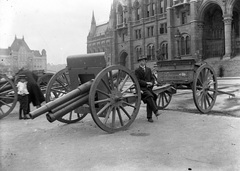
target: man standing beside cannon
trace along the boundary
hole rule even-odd
[[[147,57],[143,56],[138,59],[139,65],[139,67],[135,70],[135,74],[138,80],[140,86],[141,92],[142,90],[141,97],[142,101],[147,104],[147,109],[146,107],[147,113],[147,118],[149,122],[153,122],[152,116],[152,112],[154,112],[155,116],[157,117],[161,114],[159,110],[158,109],[156,102],[157,98],[157,96],[153,91],[152,89],[154,85],[155,80],[152,73],[151,69],[146,66],[147,61]]]
[[[38,108],[42,105],[40,104],[45,101],[45,99],[43,93],[42,93],[40,88],[37,83],[37,81],[38,77],[31,71],[23,69],[21,69],[17,74],[17,75],[22,74],[20,75],[25,75],[28,83],[27,88],[29,92],[29,104],[31,103]],[[28,114],[30,111],[30,106],[29,109]]]

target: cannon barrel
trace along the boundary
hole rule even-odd
[[[72,99],[83,94],[88,92],[89,91],[92,84],[93,80],[91,80],[81,85],[77,88],[68,93],[61,97],[56,99],[57,100],[52,101],[48,103],[47,103],[41,107],[29,113],[29,114],[32,120],[33,119],[39,116],[48,112],[50,112],[55,108],[66,103]]]
[[[88,101],[89,96],[87,92],[86,94],[80,96],[82,97],[76,101],[75,101],[71,104],[63,108],[62,108],[54,113],[49,112],[49,113],[46,114],[46,117],[49,122],[52,122],[58,119],[59,118],[60,118],[69,112],[84,104],[86,104]]]
[[[78,96],[70,100],[63,104],[58,106],[55,108],[54,108],[50,111],[48,112],[50,113],[54,113],[58,111],[58,110],[62,110],[61,109],[66,107],[70,105],[76,101],[77,101],[83,96],[81,95],[79,96]]]

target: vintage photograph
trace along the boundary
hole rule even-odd
[[[240,171],[240,165],[240,0],[67,0],[0,0],[0,171],[150,171]]]

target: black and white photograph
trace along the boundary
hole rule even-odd
[[[7,171],[240,171],[240,0],[67,0],[0,0],[0,171]]]

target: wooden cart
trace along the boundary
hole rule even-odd
[[[155,74],[157,82],[162,85],[167,84],[171,86],[175,89],[191,89],[193,92],[193,98],[196,108],[202,113],[207,113],[211,110],[215,103],[218,94],[226,94],[234,96],[234,94],[229,93],[218,90],[217,78],[216,74],[214,70],[211,66],[204,62],[197,63],[194,59],[182,59],[180,60],[159,61],[156,63],[155,70],[156,70]],[[164,92],[159,93],[158,104],[163,109],[168,106],[172,98],[172,93],[166,91],[162,91]]]

